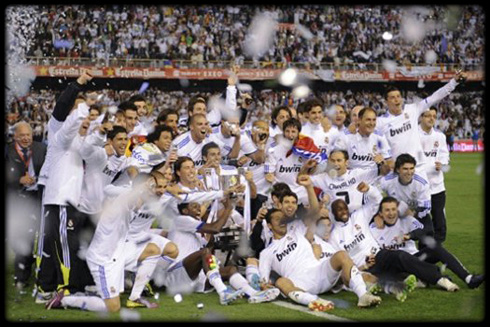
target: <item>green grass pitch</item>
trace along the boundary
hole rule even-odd
[[[357,321],[482,321],[484,317],[485,299],[485,282],[479,289],[471,290],[451,272],[445,270],[460,287],[460,292],[451,293],[435,287],[414,290],[404,303],[397,302],[392,295],[381,294],[383,301],[377,308],[359,309],[354,305],[357,303],[355,294],[346,291],[338,294],[325,293],[320,296],[333,300],[338,306],[329,314]],[[445,245],[447,249],[457,256],[471,272],[484,273],[484,172],[480,171],[485,157],[480,153],[453,154],[451,156],[451,170],[446,173],[447,202],[446,207],[448,226],[448,236]],[[182,302],[176,303],[171,297],[163,293],[159,297],[160,309],[139,309],[130,312],[139,314],[139,320],[143,322],[158,321],[198,321],[204,319],[225,319],[231,321],[329,321],[324,318],[271,304],[248,304],[244,298],[228,306],[220,306],[217,293],[184,295]],[[122,321],[121,314],[104,315],[75,309],[45,311],[44,305],[36,304],[30,294],[17,296],[12,283],[13,265],[10,257],[6,267],[5,318],[12,322],[81,321],[85,322]],[[128,295],[123,293],[122,300],[123,307]],[[204,308],[200,309],[196,307],[197,303],[204,303]]]

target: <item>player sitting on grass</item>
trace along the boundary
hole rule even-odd
[[[259,272],[262,282],[262,288],[270,287],[270,274],[272,270],[278,273],[281,277],[276,280],[275,284],[281,291],[294,301],[307,306],[314,311],[328,311],[334,309],[334,304],[330,301],[321,298],[317,295],[330,290],[335,284],[339,278],[355,292],[359,299],[358,307],[367,307],[379,304],[382,299],[367,292],[365,283],[361,274],[345,251],[338,251],[328,260],[320,260],[322,252],[321,246],[315,244],[312,230],[308,227],[305,235],[299,228],[288,230],[284,213],[277,209],[270,209],[266,216],[268,227],[273,231],[273,241],[260,253]]]
[[[411,216],[407,216],[403,218],[399,218],[398,209],[398,200],[388,196],[381,201],[379,208],[379,215],[384,223],[379,229],[374,222],[370,225],[372,234],[378,242],[383,248],[390,249],[402,250],[411,254],[419,258],[424,261],[433,263],[438,262],[442,262],[472,289],[478,287],[484,280],[484,275],[474,275],[470,274],[457,258],[445,249],[440,242],[434,242],[420,250],[416,246],[415,241],[426,235],[427,229],[424,225],[415,218]]]
[[[193,281],[192,291],[202,292],[209,288],[210,284],[214,286],[220,296],[220,303],[225,305],[231,302],[244,292],[248,297],[249,303],[260,303],[274,300],[279,294],[279,289],[271,289],[263,291],[252,288],[244,277],[238,273],[235,266],[220,267],[216,259],[209,250],[202,253],[205,257],[204,262],[208,263],[211,269],[207,269],[200,261],[188,259],[209,242],[202,234],[212,235],[220,232],[233,210],[232,200],[227,197],[234,192],[243,191],[245,185],[237,185],[225,190],[226,198],[224,202],[224,210],[219,213],[216,222],[208,223],[201,220],[201,207],[199,203],[184,203],[179,205],[180,216],[176,217],[167,237],[180,246],[179,259],[183,260],[169,268],[164,282],[165,286],[185,285],[189,284],[189,280]],[[231,286],[238,291],[227,288],[220,279],[228,280]],[[210,283],[205,283],[207,278]],[[204,267],[204,273],[200,268]],[[184,269],[179,269],[181,265]]]
[[[423,281],[430,284],[436,284],[448,291],[454,291],[458,290],[458,286],[442,275],[439,269],[436,265],[421,261],[416,257],[411,255],[406,252],[398,250],[389,250],[381,248],[371,233],[369,226],[371,219],[376,213],[382,198],[381,194],[377,189],[362,182],[357,189],[366,195],[367,203],[351,214],[345,201],[341,199],[335,200],[332,204],[332,212],[335,219],[335,226],[331,233],[329,241],[336,249],[347,251],[354,262],[359,267],[365,266],[365,270],[373,274],[383,280],[398,280],[400,274],[412,274]]]

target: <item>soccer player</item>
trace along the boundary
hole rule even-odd
[[[427,235],[433,238],[434,232],[432,221],[430,216],[431,204],[430,186],[428,182],[419,175],[415,173],[416,161],[410,154],[403,153],[396,158],[394,171],[380,180],[380,188],[388,195],[394,197],[400,201],[399,209],[401,218],[407,215],[413,216],[420,220],[427,230]],[[421,240],[422,244],[430,242],[427,237]]]
[[[415,241],[420,239],[426,234],[426,228],[418,220],[411,216],[408,216],[400,219],[398,212],[398,200],[388,196],[381,201],[379,208],[379,214],[384,222],[383,228],[378,228],[375,223],[370,224],[371,232],[380,245],[384,248],[391,249],[403,250],[425,261],[434,263],[439,261],[443,263],[471,288],[477,288],[484,280],[484,275],[472,275],[467,270],[455,256],[448,251],[439,243],[437,243],[430,247],[426,247],[419,251],[416,246]]]
[[[172,128],[164,125],[158,125],[147,137],[147,142],[140,144],[133,149],[131,156],[131,165],[135,166],[139,171],[148,173],[157,165],[170,158],[170,154],[171,144],[174,138],[174,136]],[[175,153],[170,160],[174,162],[177,158]]]
[[[66,119],[55,133],[50,135],[48,150],[52,156],[49,166],[48,177],[43,198],[44,212],[46,212],[42,250],[44,252],[43,257],[51,257],[55,260],[41,260],[38,278],[38,285],[42,292],[52,291],[64,286],[71,292],[84,291],[85,286],[91,284],[91,278],[86,262],[78,257],[79,245],[78,239],[80,228],[84,223],[83,218],[78,216],[75,208],[69,204],[78,204],[82,188],[84,171],[82,159],[79,152],[83,139],[78,132],[85,132],[89,125],[89,103],[82,102]],[[53,124],[59,123],[54,117]]]
[[[288,230],[284,213],[277,209],[271,209],[266,216],[267,223],[273,234],[273,241],[260,253],[259,272],[261,280],[264,286],[270,283],[270,274],[273,269],[280,277],[276,280],[275,284],[281,291],[294,301],[300,304],[308,306],[310,310],[321,311],[327,311],[332,310],[334,306],[332,302],[319,298],[317,294],[323,293],[331,289],[340,277],[345,284],[350,286],[359,298],[358,307],[367,307],[379,304],[382,299],[367,292],[366,285],[359,271],[345,251],[338,251],[328,260],[320,260],[321,252],[314,240],[312,231],[308,227],[306,234],[298,229]]]
[[[434,238],[441,243],[445,241],[447,228],[446,227],[445,205],[446,197],[443,169],[449,168],[449,161],[450,161],[448,148],[446,142],[446,136],[440,131],[433,128],[436,122],[437,112],[436,108],[432,107],[422,114],[419,127],[420,137],[423,151],[428,163],[426,171],[430,186],[431,200],[431,213],[434,229]]]
[[[226,119],[221,118],[221,124],[213,129],[210,137],[214,140],[219,140],[224,145],[222,149],[223,160],[227,160],[237,159],[240,151],[243,151],[246,155],[251,156],[262,163],[265,161],[265,152],[257,149],[250,138],[245,133],[240,131],[239,121],[239,117],[230,117]]]
[[[466,75],[460,71],[447,84],[425,99],[417,103],[404,105],[400,92],[397,88],[391,87],[387,89],[385,98],[389,110],[383,115],[378,118],[377,124],[378,128],[386,137],[390,145],[394,159],[403,153],[407,153],[414,157],[418,164],[417,169],[424,179],[426,179],[425,171],[427,162],[421,146],[418,125],[419,116],[426,111],[433,105],[449,95],[456,87],[460,83],[464,82]]]
[[[319,99],[314,99],[307,102],[305,112],[309,113],[308,114],[308,121],[301,129],[301,133],[312,138],[317,146],[321,149],[322,152],[326,154],[330,153],[337,139],[340,135],[338,128],[330,128],[326,133],[322,125],[322,121],[325,117],[324,116],[322,103]],[[345,111],[344,113],[343,120],[345,120]]]
[[[305,189],[296,182],[296,178],[303,165],[303,162],[308,160],[293,152],[293,146],[298,139],[302,128],[300,123],[295,117],[283,122],[284,134],[280,139],[272,143],[265,164],[266,180],[272,185],[275,181],[287,183],[290,186],[291,190],[297,194],[300,204],[307,204],[307,195]]]
[[[269,133],[270,137],[274,138],[275,136],[283,133],[283,123],[291,118],[292,118],[292,114],[288,107],[286,106],[280,106],[273,109],[271,115],[271,124]]]
[[[449,291],[454,291],[458,290],[458,286],[442,275],[439,269],[436,265],[422,261],[406,252],[398,250],[388,250],[381,248],[371,233],[369,225],[372,218],[377,211],[382,197],[380,193],[375,187],[371,187],[365,183],[361,183],[358,187],[359,192],[366,193],[366,204],[351,213],[347,205],[344,200],[340,199],[335,200],[332,204],[332,211],[335,221],[334,228],[331,233],[329,243],[339,250],[345,250],[352,259],[355,265],[385,281],[399,279],[399,274],[412,274],[423,281],[424,283],[435,284]]]
[[[245,149],[240,149],[239,156],[237,163],[238,167],[245,167],[253,173],[253,178],[257,188],[257,193],[267,197],[271,185],[266,181],[265,176],[264,164],[267,152],[273,140],[269,136],[269,127],[266,121],[258,120],[253,123],[251,132],[247,135],[251,140],[257,151],[247,154]]]
[[[349,155],[349,168],[353,169],[357,168],[370,169],[383,165],[388,165],[388,171],[393,165],[393,161],[391,158],[391,150],[385,136],[375,130],[376,126],[376,111],[368,106],[359,111],[357,124],[358,128],[356,133],[345,132],[346,135],[336,140],[335,147],[346,150]]]
[[[54,256],[47,256],[43,255],[43,251],[50,254],[51,250],[45,251],[45,237],[47,242],[51,243],[52,239],[56,234],[50,234],[55,230],[46,231],[46,220],[47,216],[44,212],[44,194],[51,167],[59,158],[59,152],[57,148],[49,145],[50,141],[48,141],[48,146],[44,163],[39,173],[38,184],[42,190],[43,198],[43,206],[40,225],[36,265],[38,273],[37,276],[38,294],[36,296],[36,303],[45,303],[51,296],[57,274],[52,271],[53,267],[59,267],[59,263]],[[93,79],[91,70],[85,70],[77,80],[69,84],[65,90],[61,93],[57,100],[51,117],[48,122],[48,132],[50,139],[54,139],[66,120],[70,113],[78,107],[80,103],[85,102],[89,107],[95,103],[92,99],[83,100],[83,96],[78,96],[79,92],[87,88],[87,83]],[[72,133],[76,134],[76,130]]]
[[[129,225],[134,213],[138,211],[144,204],[158,199],[155,192],[156,182],[154,177],[144,174],[139,174],[132,189],[120,195],[112,205],[104,210],[98,223],[96,231],[87,252],[87,261],[94,279],[99,296],[66,296],[63,289],[57,292],[53,298],[46,305],[46,309],[58,308],[67,306],[80,308],[92,311],[100,311],[117,312],[121,307],[119,294],[124,290],[124,268],[139,265],[139,269],[144,270],[143,276],[151,275],[155,266],[155,262],[161,255],[153,243],[148,243],[144,248],[128,239]],[[175,258],[178,254],[178,250],[174,243],[167,243],[165,247],[167,251],[166,255]],[[147,303],[149,308],[155,308],[158,306]],[[136,301],[143,303],[143,299]]]
[[[177,137],[180,133],[178,128],[179,114],[177,110],[169,109],[163,109],[159,114],[156,120],[157,125],[165,125],[171,127],[174,133]]]
[[[342,133],[346,133],[347,129],[344,124],[346,120],[347,116],[345,109],[342,105],[336,104],[335,107],[336,113],[332,123],[333,123],[333,127],[338,131]]]
[[[80,199],[78,205],[78,209],[83,212],[90,215],[97,215],[102,211],[102,207],[105,196],[104,192],[104,188],[111,183],[117,174],[127,168],[129,164],[129,158],[124,155],[128,141],[127,132],[122,126],[114,126],[108,131],[107,126],[101,125],[95,132],[87,136],[80,149],[80,154],[85,162],[85,171]],[[108,142],[104,145],[106,136]]]
[[[196,113],[190,117],[190,130],[180,135],[171,143],[177,147],[177,154],[179,157],[184,156],[190,157],[198,168],[202,166],[204,163],[201,152],[204,145],[212,141],[217,142],[220,146],[224,146],[220,141],[208,135],[209,127],[208,121],[205,115]]]
[[[349,156],[347,151],[335,149],[330,154],[328,160],[333,167],[330,171],[311,176],[314,186],[319,188],[330,197],[330,202],[341,197],[348,205],[350,210],[356,210],[364,204],[364,199],[363,195],[357,191],[357,186],[362,182],[373,183],[380,173],[385,174],[390,170],[385,164],[383,170],[377,167],[366,169],[347,169],[349,162]],[[317,163],[313,160],[308,160],[299,175],[309,171],[309,168],[315,168]]]
[[[218,220],[211,223],[207,223],[201,220],[201,206],[197,203],[184,203],[179,205],[180,216],[174,220],[174,223],[170,229],[168,237],[180,246],[182,250],[177,260],[183,260],[168,269],[168,273],[165,278],[164,285],[177,290],[189,284],[187,281],[191,280],[191,291],[202,292],[206,290],[206,277],[211,285],[215,287],[220,297],[220,303],[225,305],[236,299],[242,292],[246,294],[250,303],[256,303],[270,301],[274,300],[279,294],[279,289],[270,289],[262,291],[252,288],[244,277],[239,274],[236,267],[232,266],[221,267],[209,250],[205,252],[206,258],[204,261],[211,264],[208,270],[204,265],[204,272],[200,268],[203,266],[201,262],[188,260],[194,252],[199,250],[204,246],[213,246],[208,243],[213,234],[218,233],[226,223],[233,208],[232,202],[229,198],[230,193],[228,191],[226,197],[223,203],[225,211],[219,216]],[[191,276],[189,273],[191,266],[197,267],[198,275]],[[229,281],[231,286],[237,291],[227,287],[222,283],[222,278]],[[204,238],[203,235],[209,235],[210,238]],[[192,270],[196,271],[196,267]]]

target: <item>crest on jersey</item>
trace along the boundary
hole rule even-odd
[[[377,150],[377,145],[373,145],[373,152],[375,152],[376,154]]]
[[[72,219],[69,219],[67,223],[68,227],[73,227],[73,223]]]
[[[408,113],[404,113],[404,117],[407,119],[409,119],[409,117]]]
[[[360,231],[361,229],[360,225],[356,224],[354,226],[357,231]]]
[[[329,143],[329,139],[330,138],[326,137],[325,136],[324,143],[328,144]]]
[[[411,197],[414,198],[415,198],[417,194],[418,193],[414,191],[411,193]]]
[[[116,291],[114,287],[111,287],[110,290],[111,293],[116,293]]]
[[[303,158],[300,156],[299,158],[298,156],[298,160],[301,164],[303,162]]]
[[[435,147],[437,148],[439,145],[438,141],[435,141],[434,146]]]

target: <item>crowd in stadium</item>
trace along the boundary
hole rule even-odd
[[[414,7],[374,6],[368,10],[360,6],[310,6],[306,8],[298,6],[214,6],[184,7],[125,5],[101,6],[69,5],[41,5],[41,16],[36,31],[35,41],[29,52],[29,56],[46,57],[97,58],[103,60],[111,58],[144,59],[167,59],[175,61],[184,60],[192,61],[200,67],[215,65],[219,62],[234,60],[239,64],[252,58],[245,58],[242,49],[248,27],[257,13],[267,11],[278,23],[299,24],[307,29],[312,35],[305,41],[303,29],[279,28],[275,35],[274,44],[260,60],[285,65],[290,62],[308,63],[317,68],[321,63],[332,63],[338,65],[353,63],[381,63],[385,59],[393,60],[400,65],[412,64],[424,66],[426,53],[432,49],[437,55],[437,62],[465,66],[482,64],[484,45],[484,29],[478,27],[484,25],[484,12],[476,6],[462,6],[456,9],[446,6]],[[427,25],[427,36],[421,42],[411,42],[396,34],[406,28],[417,28],[423,25]],[[395,38],[386,42],[380,37],[386,31],[395,33]],[[419,23],[403,21],[411,17]],[[257,65],[259,58],[254,58]]]

